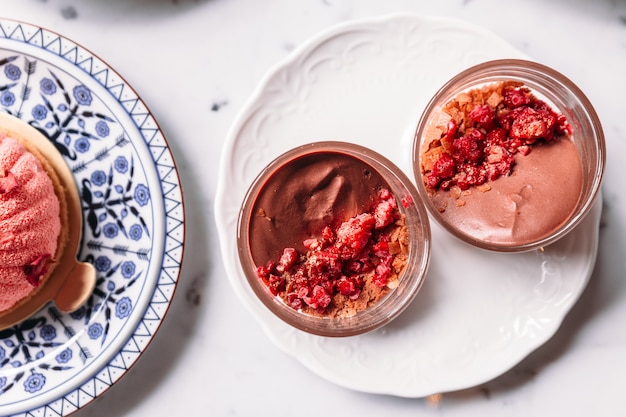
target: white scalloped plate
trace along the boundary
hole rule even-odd
[[[319,140],[350,140],[382,153],[411,175],[411,147],[415,125],[425,104],[440,85],[463,68],[491,59],[525,56],[491,33],[462,22],[405,15],[393,15],[375,19],[352,22],[330,29],[306,42],[267,75],[235,121],[225,146],[216,201],[216,219],[228,278],[242,301],[263,326],[272,342],[317,374],[337,384],[359,391],[416,397],[471,387],[501,375],[550,338],[585,288],[591,274],[597,250],[600,203],[576,230],[544,251],[519,254],[499,254],[478,250],[458,241],[434,224],[431,265],[422,291],[403,314],[384,328],[361,336],[346,338],[323,338],[304,333],[286,325],[262,305],[249,288],[237,258],[236,231],[239,209],[245,192],[258,172],[273,158],[296,145]]]

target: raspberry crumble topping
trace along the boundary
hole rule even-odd
[[[335,227],[330,224],[324,226],[317,237],[307,239],[303,242],[306,252],[302,253],[291,247],[284,248],[280,258],[258,267],[256,273],[273,294],[282,298],[285,303],[294,309],[305,313],[330,317],[349,317],[373,305],[391,289],[396,287],[398,278],[404,269],[408,256],[409,246],[408,231],[402,214],[398,209],[396,199],[388,189],[383,188],[378,192],[371,209],[350,218]],[[414,203],[410,198],[400,200],[405,207]]]
[[[538,98],[521,82],[505,81],[491,84],[462,93],[446,104],[442,109],[445,114],[430,131],[426,149],[422,154],[422,171],[426,186],[432,190],[449,190],[455,187],[457,193],[477,186],[480,191],[487,191],[491,188],[488,183],[502,176],[509,176],[514,168],[516,155],[527,156],[535,145],[550,143],[571,135],[571,127],[564,116],[555,112],[548,104]]]

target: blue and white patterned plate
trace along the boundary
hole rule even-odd
[[[83,220],[83,236],[78,255],[78,260],[93,263],[97,271],[96,288],[86,303],[74,313],[61,313],[51,303],[31,318],[0,332],[0,415],[28,415],[65,416],[86,405],[116,382],[140,356],[158,329],[168,309],[175,290],[181,267],[185,227],[182,192],[174,160],[163,135],[149,110],[129,85],[109,66],[79,45],[55,33],[29,24],[0,19],[0,110],[24,120],[42,132],[58,149],[71,169],[81,197]]]

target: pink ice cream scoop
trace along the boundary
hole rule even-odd
[[[38,287],[55,257],[62,226],[60,218],[60,203],[55,191],[54,185],[39,159],[19,142],[0,132],[0,313],[10,309],[23,299],[30,296]]]

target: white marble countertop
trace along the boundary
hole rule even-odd
[[[149,106],[168,139],[177,162],[185,194],[187,231],[184,266],[172,308],[153,342],[134,367],[122,379],[90,405],[76,412],[75,416],[186,415],[244,416],[259,415],[303,415],[484,416],[580,415],[623,416],[626,412],[622,391],[626,378],[626,333],[622,318],[626,317],[626,258],[626,204],[619,167],[626,156],[626,130],[622,127],[626,87],[626,0],[512,0],[504,3],[496,0],[387,1],[361,0],[109,0],[0,0],[0,17],[21,20],[56,31],[91,50],[123,76]],[[512,369],[482,386],[417,400],[361,393],[338,387],[316,375],[276,348],[236,297],[225,276],[213,215],[219,158],[229,126],[264,74],[298,45],[321,30],[343,21],[392,13],[411,12],[431,16],[446,16],[472,22],[492,31],[529,56],[566,74],[582,88],[595,106],[604,127],[608,148],[598,260],[587,288],[554,337]]]

